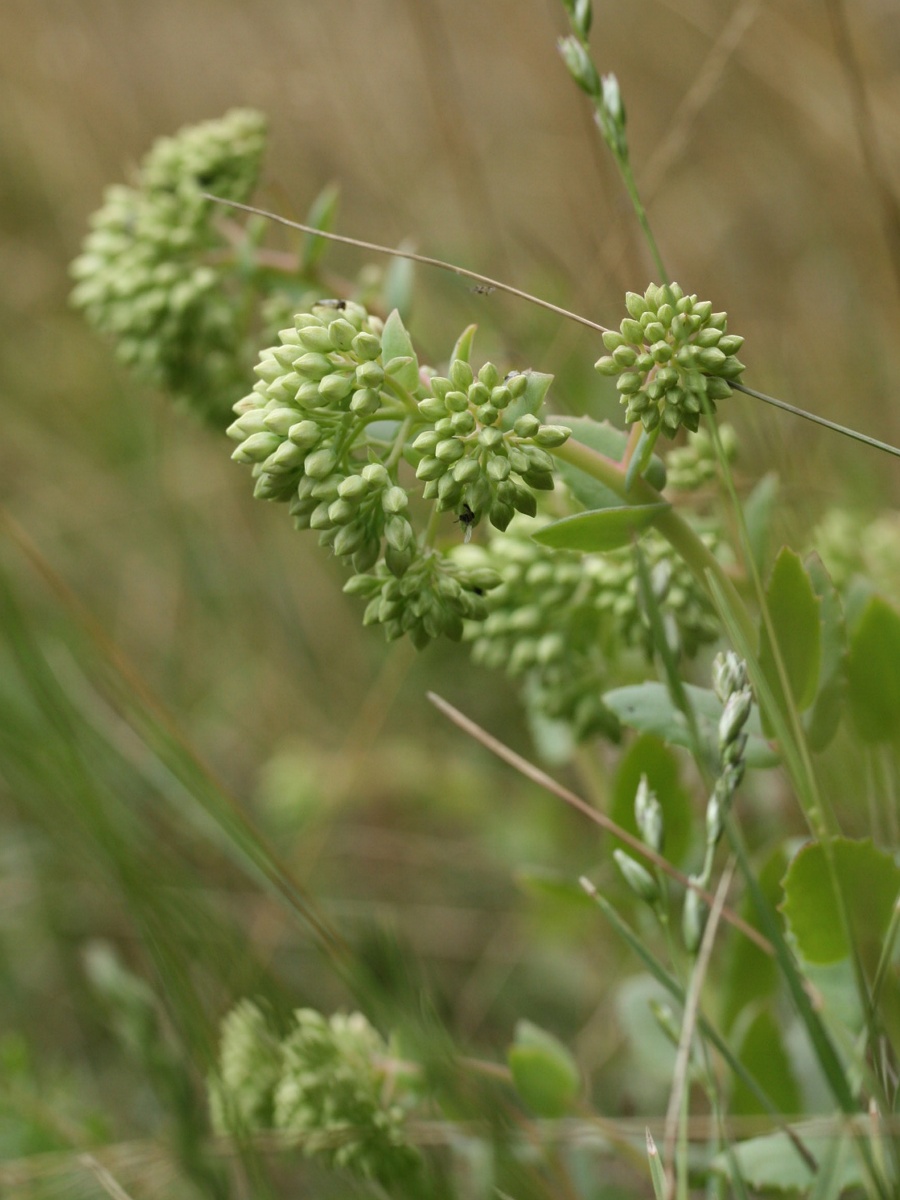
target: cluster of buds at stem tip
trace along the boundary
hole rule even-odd
[[[565,426],[544,424],[529,410],[516,415],[516,404],[525,398],[529,388],[529,374],[513,373],[503,379],[494,364],[486,363],[476,375],[469,363],[458,357],[451,363],[448,377],[434,376],[429,379],[430,395],[418,402],[419,414],[433,424],[416,437],[411,448],[421,455],[415,473],[424,483],[423,498],[434,500],[438,510],[464,511],[469,527],[477,525],[485,514],[496,529],[505,530],[517,511],[533,518],[537,512],[536,492],[554,489],[554,461],[548,451],[563,444],[572,432]]]
[[[696,432],[702,412],[715,413],[715,402],[731,395],[731,382],[737,380],[745,368],[736,356],[744,339],[727,332],[727,313],[713,313],[711,303],[686,294],[677,283],[658,286],[651,284],[643,295],[629,292],[625,299],[629,315],[621,322],[619,331],[608,331],[602,335],[608,354],[597,360],[596,369],[602,374],[616,377],[627,424],[640,420],[648,434],[658,429],[671,439],[681,426]]]

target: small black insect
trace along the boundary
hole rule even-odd
[[[493,285],[479,284],[474,286],[470,289],[473,293],[481,295],[491,295],[496,289]]]
[[[464,502],[461,511],[458,516],[457,521],[465,528],[464,544],[468,544],[471,539],[473,527],[476,521],[476,516],[467,502]]]
[[[346,309],[347,303],[345,299],[322,299],[316,302],[316,307],[322,307],[333,308],[342,311]]]

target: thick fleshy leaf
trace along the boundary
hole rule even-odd
[[[386,365],[395,360],[407,360],[399,367],[391,372],[395,379],[410,392],[414,392],[419,383],[418,362],[412,342],[397,309],[393,309],[385,323],[382,336],[382,360]]]
[[[617,462],[621,462],[628,442],[628,435],[606,421],[598,422],[591,419],[566,416],[563,423],[572,430],[572,438]],[[622,503],[621,497],[588,474],[566,462],[559,462],[558,467],[560,474],[574,497],[587,509],[601,509]],[[643,477],[659,491],[665,486],[666,474],[664,463],[658,456],[653,455]]]
[[[900,614],[879,595],[871,595],[851,633],[847,666],[850,708],[861,739],[872,743],[896,740],[900,734]]]
[[[824,749],[836,733],[846,702],[847,683],[846,675],[847,639],[842,605],[839,595],[823,563],[816,553],[806,559],[805,565],[820,605],[822,659],[818,691],[812,706],[805,715],[805,723],[809,745],[814,751]]]
[[[566,549],[584,552],[605,552],[620,548],[630,543],[634,537],[649,526],[657,516],[668,508],[666,503],[647,505],[621,505],[577,514],[557,521],[532,535],[536,541],[556,549]]]
[[[663,813],[664,831],[663,852],[668,860],[676,864],[682,863],[690,847],[693,818],[690,796],[680,781],[678,759],[659,737],[647,734],[635,740],[620,760],[613,784],[613,793],[610,815],[619,825],[637,836],[638,832],[634,810],[635,795],[642,776],[646,777],[648,785],[656,795]]]
[[[820,602],[799,556],[787,547],[783,547],[777,557],[766,591],[766,603],[778,650],[788,681],[791,700],[801,712],[809,707],[816,695],[821,663],[821,633]],[[772,690],[784,712],[789,712],[789,705],[784,696],[773,647],[767,628],[763,622],[760,634],[760,665]]]
[[[558,1118],[568,1112],[577,1098],[580,1087],[580,1075],[576,1062],[567,1048],[552,1035],[526,1020],[521,1020],[516,1024],[515,1041],[508,1051],[507,1059],[516,1089],[524,1102],[537,1117]]]
[[[683,715],[674,705],[665,684],[653,681],[615,689],[603,695],[604,702],[618,717],[623,724],[643,732],[654,733],[670,744],[691,748],[691,740]],[[718,752],[717,726],[723,710],[722,704],[711,690],[685,685],[685,690],[696,714],[702,740],[714,757]],[[778,762],[778,757],[762,737],[758,713],[754,707],[745,728],[749,735],[745,756],[748,766],[756,767],[772,766]]]
[[[875,847],[871,841],[834,838],[829,843],[852,936],[864,962],[871,964],[877,962],[894,906],[900,892],[900,869],[890,854]],[[783,910],[790,931],[802,957],[811,963],[831,963],[847,957],[850,951],[840,914],[838,900],[832,889],[823,844],[816,842],[805,845],[793,859],[783,881],[784,895]]]

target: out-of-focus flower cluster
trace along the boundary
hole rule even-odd
[[[71,298],[98,331],[114,339],[117,356],[149,383],[165,389],[209,418],[219,418],[233,403],[248,365],[244,358],[243,309],[238,297],[247,284],[214,219],[215,204],[203,196],[206,192],[231,200],[246,201],[256,184],[266,140],[264,118],[253,110],[236,109],[219,119],[192,126],[156,142],[140,166],[132,186],[116,185],[107,190],[102,207],[95,213],[81,253],[71,267],[76,282]]]

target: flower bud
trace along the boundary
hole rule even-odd
[[[635,820],[642,840],[658,853],[662,852],[664,841],[664,820],[661,806],[656,796],[649,786],[646,776],[642,774],[635,795]]]
[[[656,904],[660,898],[660,891],[658,883],[652,874],[640,863],[620,849],[616,849],[612,852],[615,861],[627,883],[634,893],[642,900],[652,906]]]
[[[752,694],[749,688],[745,687],[731,693],[726,700],[723,713],[719,721],[718,728],[719,745],[722,750],[734,741],[749,717],[753,704]]]
[[[568,36],[559,40],[558,47],[565,64],[570,74],[578,86],[588,94],[592,96],[599,96],[601,92],[601,81],[585,47],[576,36]]]
[[[691,955],[696,955],[700,947],[708,913],[707,906],[705,902],[698,892],[692,887],[685,893],[682,922],[682,930],[685,947]],[[697,882],[692,876],[690,882]]]
[[[465,392],[473,382],[474,376],[471,366],[462,359],[455,359],[451,365],[449,375],[451,383],[454,389],[458,391]]]
[[[277,434],[266,432],[260,432],[251,435],[242,442],[231,455],[233,460],[240,463],[247,463],[262,462],[280,446],[282,440]]]
[[[523,438],[532,438],[537,434],[541,427],[540,420],[532,414],[528,413],[518,418],[514,425],[514,431],[517,436]]]

